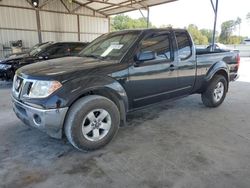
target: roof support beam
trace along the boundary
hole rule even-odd
[[[139,4],[146,9],[148,9],[148,6],[141,1],[141,2],[136,0],[131,0],[131,5],[133,2],[134,1],[134,2]]]
[[[116,6],[120,6],[121,7],[112,8],[115,6],[110,6],[99,9],[98,10],[98,11],[103,12],[117,9],[118,8],[130,8],[130,10],[123,11],[126,12],[132,11],[134,10],[138,10],[138,8],[134,8],[136,7],[132,6],[132,4],[138,4],[142,7],[139,9],[146,10],[148,9],[148,6],[144,5],[144,3],[142,3],[146,0],[136,1],[138,0],[133,0],[131,1],[127,1],[120,3],[120,5],[117,4]],[[123,5],[128,3],[132,3],[131,4],[131,6],[125,5],[127,6]]]
[[[38,7],[41,9],[46,5],[52,2],[54,0],[45,0],[47,1],[43,1],[45,2]]]
[[[60,1],[68,12],[70,13],[71,12],[63,0],[60,0]]]
[[[212,7],[214,11],[215,16],[214,21],[213,35],[212,38],[212,45],[211,50],[214,51],[215,49],[215,39],[216,35],[215,37],[216,33],[216,29],[217,21],[218,5],[218,0],[214,0],[216,1],[214,5],[214,1],[212,0],[210,0],[210,1],[212,5]]]
[[[71,9],[71,13],[74,13],[81,8],[83,7],[80,5],[78,6],[72,10]]]
[[[95,12],[96,12],[106,17],[107,17],[107,15],[101,12],[90,7],[86,5],[87,3],[84,4],[79,2],[75,0],[72,0],[72,2],[81,6],[82,7],[88,8],[89,9],[93,11],[93,12],[95,16]]]
[[[103,3],[101,4],[111,5],[97,10],[100,11],[102,9],[110,8],[116,6],[120,8],[136,8],[134,7],[133,6],[134,2],[133,4],[132,1],[127,1],[125,2],[119,3],[115,4],[117,3],[112,3],[107,1],[95,0],[89,0],[90,2]],[[132,5],[124,5],[125,3],[129,3],[131,2],[131,4]]]
[[[33,7],[32,3],[28,0],[26,0],[27,3],[32,7]]]
[[[147,28],[149,28],[149,7],[147,10],[147,16],[145,16],[141,10],[140,8],[139,11],[144,19],[146,20],[147,24]]]

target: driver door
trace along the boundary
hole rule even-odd
[[[136,56],[145,52],[152,52],[156,55],[152,60],[139,61],[135,59],[129,68],[129,80],[127,85],[129,92],[129,99],[132,104],[133,108],[137,108],[171,98],[173,95],[174,90],[176,90],[177,86],[177,65],[174,59],[173,49],[171,39],[172,35],[168,32],[154,32],[153,34],[149,34],[140,42],[138,50],[135,55]]]

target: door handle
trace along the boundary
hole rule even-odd
[[[175,70],[175,66],[172,64],[171,64],[169,69],[171,70],[169,71],[174,71]]]

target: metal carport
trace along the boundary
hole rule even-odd
[[[34,7],[31,0],[0,0],[0,46],[9,47],[9,41],[19,40],[19,39],[23,40],[24,46],[28,48],[39,42],[50,41],[61,41],[65,40],[72,41],[90,41],[102,34],[110,31],[110,16],[135,10],[147,10],[148,14],[145,18],[149,19],[149,7],[166,3],[169,3],[178,0],[39,0],[38,7]],[[212,2],[215,13],[215,18],[214,31],[216,27],[216,20],[218,0],[214,0],[217,1],[215,6]]]

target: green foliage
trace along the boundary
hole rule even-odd
[[[242,23],[242,19],[239,17],[238,16],[235,22],[235,26],[240,25]]]
[[[221,31],[220,36],[217,31],[216,34],[216,41],[218,41],[225,44],[241,44],[244,39],[243,37],[239,36],[233,36],[233,33],[236,27],[240,27],[241,22],[243,21],[239,17],[235,20],[229,20],[222,23],[221,27]],[[147,23],[146,19],[143,18],[133,19],[128,16],[124,15],[118,15],[112,18],[111,19],[111,31],[115,31],[127,29],[146,28],[147,28]],[[213,31],[208,29],[198,29],[197,25],[191,24],[186,28],[188,30],[192,37],[195,44],[200,45],[206,45],[212,42],[212,39]],[[165,24],[158,27],[161,28],[171,27],[173,26],[169,24]],[[249,19],[250,21],[250,11],[247,15],[247,19]],[[150,22],[149,24],[149,28],[156,27],[151,24]]]
[[[222,23],[221,28],[221,33],[219,39],[221,43],[227,44],[229,43],[229,39],[231,36],[235,28],[235,21],[233,20],[228,20],[230,21],[226,21]]]
[[[127,29],[145,28],[147,28],[147,23],[146,19],[142,18],[137,19],[133,19],[128,16],[124,15],[118,15],[112,18],[111,19],[111,31],[115,31]],[[149,27],[152,27],[152,25],[153,24],[149,23]]]
[[[208,40],[208,42],[212,43],[210,42],[212,42],[213,30],[207,29],[201,29],[200,31],[202,35],[206,36]],[[216,32],[216,42],[218,38],[218,32]]]
[[[222,23],[221,28],[221,33],[219,39],[220,42],[226,44],[240,44],[242,41],[242,37],[240,37],[232,36],[233,32],[236,28],[236,26],[239,26],[239,28],[242,21],[241,18],[238,17],[236,20],[229,20]]]
[[[228,43],[226,44],[241,44],[243,42],[244,38],[245,37],[237,36],[230,36],[228,40]]]
[[[207,36],[202,34],[202,33],[198,28],[196,25],[190,24],[187,29],[190,34],[192,37],[195,44],[200,45],[208,44],[208,38]]]

